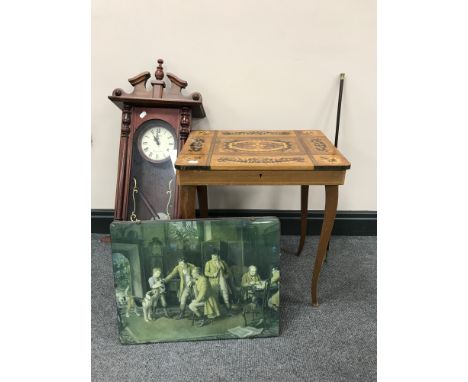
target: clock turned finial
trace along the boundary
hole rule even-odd
[[[163,59],[159,59],[157,60],[158,64],[157,68],[155,72],[155,78],[158,80],[162,80],[164,77],[164,71],[162,65],[164,62],[164,60]]]
[[[164,63],[163,59],[157,59],[158,65],[155,72],[155,76],[156,80],[153,80],[151,83],[153,87],[152,97],[155,98],[163,98],[163,90],[165,87],[165,82],[163,81],[164,75],[164,71],[162,65]]]

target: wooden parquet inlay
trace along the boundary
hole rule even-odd
[[[350,164],[333,145],[323,133],[317,130],[283,130],[277,131],[273,130],[259,131],[255,130],[249,131],[238,130],[230,131],[205,130],[191,132],[185,145],[176,162],[176,168],[181,169],[241,170],[337,170],[350,168]]]

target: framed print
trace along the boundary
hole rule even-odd
[[[160,220],[133,222],[116,221],[111,224],[112,260],[120,340],[123,344],[260,337],[279,336],[280,280],[279,257],[280,222],[274,217],[251,218],[180,220]]]

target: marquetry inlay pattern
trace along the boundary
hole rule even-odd
[[[179,155],[176,164],[176,168],[181,169],[239,170],[344,170],[350,168],[350,164],[328,139],[323,133],[317,130],[246,131],[241,130],[227,131],[206,130],[191,132],[183,149]]]

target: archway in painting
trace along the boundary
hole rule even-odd
[[[134,244],[113,243],[112,247],[113,253],[113,263],[121,264],[122,271],[119,277],[127,280],[127,284],[131,287],[131,293],[133,296],[143,298],[143,291],[144,289],[142,281],[142,273],[141,264],[138,246]],[[125,259],[128,263],[125,269]],[[119,281],[115,278],[116,283]]]
[[[131,286],[131,270],[130,263],[126,256],[120,253],[113,253],[112,258],[112,262],[114,275],[115,289],[125,290],[129,286]]]

